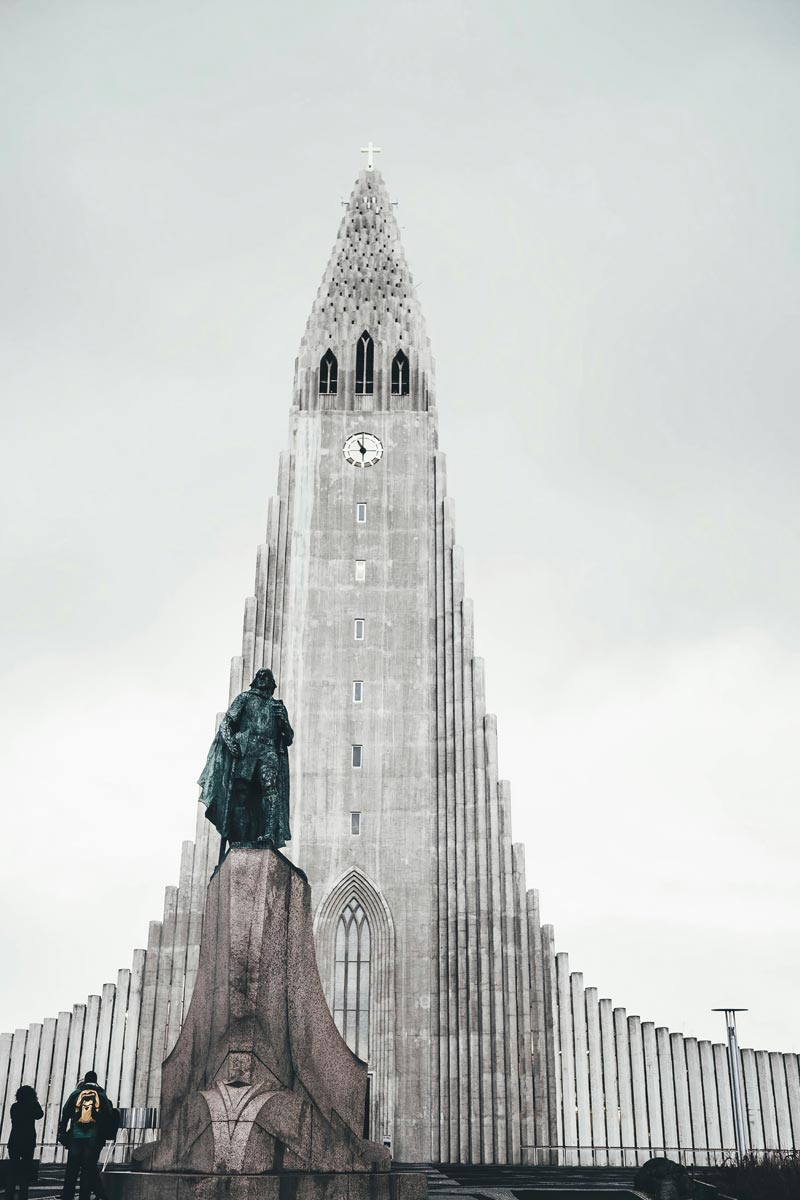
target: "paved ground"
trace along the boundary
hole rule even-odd
[[[427,1173],[431,1200],[546,1200],[549,1196],[563,1200],[590,1195],[596,1200],[626,1200],[637,1196],[632,1187],[635,1171],[631,1168],[485,1167],[441,1166],[436,1168],[422,1167]]]
[[[489,1167],[432,1167],[425,1165],[403,1164],[401,1169],[423,1170],[427,1175],[431,1200],[579,1200],[588,1196],[595,1200],[633,1200],[638,1194],[632,1190],[633,1169],[615,1168]],[[56,1200],[60,1197],[64,1170],[63,1165],[40,1164],[38,1183],[30,1188],[30,1200]]]

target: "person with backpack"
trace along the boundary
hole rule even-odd
[[[77,1179],[80,1174],[80,1200],[88,1200],[91,1192],[102,1197],[104,1193],[97,1166],[101,1151],[115,1124],[116,1112],[102,1087],[97,1082],[97,1073],[89,1070],[80,1084],[70,1095],[63,1107],[58,1132],[58,1142],[67,1148],[68,1154],[61,1200],[73,1200]]]
[[[16,1092],[15,1102],[10,1106],[11,1130],[8,1141],[9,1170],[6,1187],[6,1200],[12,1200],[18,1187],[20,1200],[27,1200],[32,1171],[34,1154],[37,1139],[35,1126],[35,1122],[44,1116],[34,1088],[28,1085],[22,1085]]]

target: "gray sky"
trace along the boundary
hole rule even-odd
[[[528,879],[575,970],[628,1011],[698,1036],[722,1036],[712,1005],[743,1004],[742,1041],[766,1049],[798,1050],[798,760],[800,698],[797,391],[800,8],[773,0],[579,0],[257,3],[253,0],[6,0],[0,9],[0,387],[2,391],[2,759],[3,837],[0,1029],[42,1019],[98,990],[145,940],[194,824],[197,778],[225,691],[287,428],[294,355],[367,139],[385,148],[379,164],[394,198],[437,358],[441,432],[492,708],[499,715],[501,770],[512,782],[515,837],[527,843]]]

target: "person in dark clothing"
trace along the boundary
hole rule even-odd
[[[73,1200],[77,1179],[80,1174],[79,1200],[88,1200],[91,1192],[103,1198],[104,1191],[97,1167],[99,1157],[106,1138],[106,1132],[113,1119],[113,1108],[103,1088],[98,1085],[96,1072],[89,1071],[64,1104],[59,1125],[58,1141],[69,1150],[61,1200]]]
[[[35,1122],[43,1117],[43,1112],[33,1087],[24,1085],[17,1090],[15,1100],[10,1109],[11,1129],[8,1141],[8,1151],[10,1166],[6,1189],[7,1200],[12,1200],[18,1187],[20,1200],[27,1200],[37,1137],[35,1126]]]

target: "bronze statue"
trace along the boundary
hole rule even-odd
[[[248,691],[237,696],[224,716],[210,749],[205,767],[198,782],[201,788],[200,800],[207,808],[206,816],[216,827],[222,837],[221,858],[227,843],[282,848],[291,837],[289,822],[289,775],[288,748],[294,739],[284,702],[274,698],[276,683],[271,669],[258,670]]]

